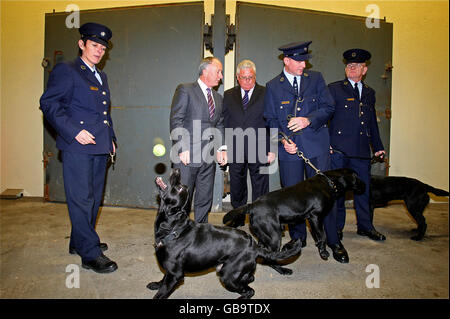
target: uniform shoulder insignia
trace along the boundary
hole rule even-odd
[[[284,82],[285,78],[284,80],[284,77],[281,77],[280,80],[280,82]]]
[[[349,82],[348,81],[344,81],[343,83],[344,85],[348,85]]]
[[[86,70],[86,67],[83,65],[80,66],[80,67],[82,70]]]
[[[369,87],[366,83],[364,86],[365,88],[369,88]]]
[[[307,77],[309,76],[309,74],[304,72],[304,76]]]

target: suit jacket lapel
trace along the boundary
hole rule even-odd
[[[248,104],[247,103],[247,108],[251,107],[255,102],[258,98],[261,93],[261,87],[256,83],[255,82],[255,86],[252,94]]]
[[[302,97],[303,97],[304,93],[305,92],[307,87],[309,86],[310,82],[310,78],[308,73],[307,72],[303,72],[301,76],[300,88],[299,92],[300,90],[299,96]]]
[[[241,92],[241,88],[239,85],[235,87],[233,91],[233,98],[236,102],[235,106],[236,105],[239,105],[241,110],[243,110],[242,99]]]
[[[213,89],[211,89],[211,92],[213,97],[215,108],[214,114],[213,118],[210,118],[209,113],[209,106],[204,94],[201,88],[198,83],[199,82],[195,82],[194,89],[195,94],[196,94],[198,99],[201,101],[202,105],[200,106],[202,110],[206,116],[210,121],[210,122],[214,122],[220,115],[221,112],[220,97],[217,92]]]
[[[98,69],[97,70],[97,71],[99,74],[101,78],[102,82],[102,84],[100,85],[104,86],[107,82],[106,77],[104,72]],[[95,78],[95,75],[94,76]],[[98,80],[97,81],[98,83]]]
[[[348,98],[354,98],[353,88],[351,84],[348,79],[346,79],[342,81],[342,85],[344,89],[344,90],[348,96]]]
[[[77,57],[75,64],[77,65],[77,69],[79,72],[85,79],[94,84],[97,86],[99,86],[101,85],[99,81],[97,79],[94,74],[84,63],[81,59],[80,56],[78,59]]]
[[[283,89],[288,92],[292,95],[295,96],[295,91],[291,84],[290,85],[289,81],[284,74],[284,72],[282,72],[280,76],[280,84]]]
[[[362,80],[362,86],[361,99],[359,100],[363,101],[365,97],[365,94],[366,96],[369,92],[367,88],[367,86]]]
[[[209,118],[211,122],[215,122],[220,118],[222,111],[221,99],[220,94],[213,89],[211,89],[213,97],[215,108],[215,110],[213,118]],[[208,117],[209,115],[209,105],[208,107]]]
[[[206,106],[206,113],[208,113],[209,107],[202,90],[198,83],[196,82],[195,81],[194,90],[194,91],[196,95],[200,102],[203,106],[202,108],[203,110]]]

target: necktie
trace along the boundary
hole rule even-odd
[[[245,110],[249,102],[249,99],[248,94],[249,90],[244,90],[245,92],[242,102],[244,109]]]
[[[358,101],[360,100],[360,95],[358,87],[358,85],[356,82],[354,85],[354,94]]]
[[[102,85],[102,81],[100,76],[98,72],[96,70],[96,69],[93,71],[95,76],[101,85]]]
[[[214,103],[211,92],[211,89],[209,88],[207,88],[207,96],[208,100],[209,112],[210,118],[213,118],[215,110]]]
[[[294,90],[296,95],[298,95],[298,88],[297,77],[294,77],[293,86]]]

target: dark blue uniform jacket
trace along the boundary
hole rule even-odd
[[[266,84],[265,106],[264,115],[270,128],[276,128],[283,131],[289,136],[292,132],[287,128],[288,120],[288,116],[306,117],[310,120],[311,124],[307,127],[291,137],[296,144],[299,150],[302,151],[307,158],[313,158],[328,152],[330,144],[327,123],[334,111],[334,103],[321,73],[314,71],[304,72],[301,77],[300,94],[299,92],[300,100],[296,107],[296,96],[293,88],[285,76],[283,72]],[[279,143],[278,155],[280,160],[285,161],[290,161],[301,160],[296,154],[290,154],[285,151],[283,145]]]
[[[46,90],[40,100],[40,107],[45,117],[57,132],[56,147],[61,150],[87,154],[106,154],[112,151],[112,142],[115,138],[110,112],[110,92],[108,86],[106,74],[97,69],[103,84],[98,81],[94,74],[84,63],[80,57],[74,61],[59,63],[51,71]],[[75,136],[84,128],[95,136],[96,144],[82,145],[75,140]]]
[[[375,91],[363,82],[363,86],[360,103],[353,94],[353,89],[351,83],[346,79],[344,80],[335,82],[328,85],[331,94],[335,102],[335,112],[330,121],[329,127],[331,146],[341,152],[348,156],[363,157],[371,157],[370,148],[371,144],[374,152],[384,149],[379,133],[375,109]]]

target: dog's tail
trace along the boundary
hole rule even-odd
[[[291,258],[300,254],[301,254],[302,242],[301,240],[297,240],[289,247],[283,246],[283,250],[274,252],[263,247],[259,246],[259,252],[258,257],[262,257],[265,261],[267,263],[272,264],[270,263],[275,263],[278,261],[282,261]]]
[[[425,184],[427,188],[427,192],[430,192],[437,196],[449,196],[449,192],[438,188],[435,188],[429,185]]]
[[[244,226],[245,222],[245,216],[248,212],[249,207],[250,203],[249,205],[244,205],[238,208],[232,210],[227,213],[223,218],[223,224],[227,226],[233,227],[235,228],[240,226]]]

